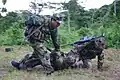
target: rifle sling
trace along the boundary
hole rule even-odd
[[[42,24],[42,25],[33,31],[30,35],[26,36],[26,38],[28,38],[33,35],[33,34],[44,26],[44,24]]]

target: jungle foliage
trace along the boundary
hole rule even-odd
[[[83,7],[77,3],[77,0],[71,0],[67,3],[62,4],[65,6],[62,8],[69,10],[70,16],[70,32],[68,31],[67,16],[68,16],[67,13],[65,17],[64,18],[64,23],[60,26],[59,31],[59,37],[61,45],[64,44],[72,43],[74,41],[78,40],[84,36],[89,36],[98,35],[98,36],[102,34],[103,32],[105,35],[105,37],[108,43],[108,47],[120,48],[120,12],[120,1],[118,0],[116,5],[117,11],[116,16],[114,16],[114,7],[113,3],[109,5],[105,5],[98,9],[95,9],[85,10],[84,7]],[[4,17],[0,15],[0,45],[20,45],[22,42],[23,44],[24,38],[23,34],[24,32],[24,21],[27,19],[28,15],[27,11],[20,11],[18,12],[7,12],[9,13],[5,16]]]

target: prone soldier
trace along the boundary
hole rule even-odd
[[[103,51],[106,47],[106,43],[104,38],[97,38],[93,40],[92,40],[86,44],[81,47],[82,46],[78,47],[80,45],[77,45],[76,49],[78,50],[74,51],[76,50],[73,50],[74,54],[75,52],[79,54],[79,60],[77,61],[76,62],[72,67],[76,68],[77,67],[87,68],[91,68],[92,66],[91,60],[95,58],[96,58],[96,55],[98,59],[97,66],[97,67],[100,71],[102,69],[104,60],[104,52]],[[82,59],[82,63],[80,62]]]
[[[60,70],[70,68],[68,67],[75,68],[91,68],[92,66],[91,60],[97,57],[96,56],[98,57],[98,63],[97,67],[100,71],[101,70],[103,65],[104,55],[103,51],[106,47],[106,43],[104,38],[100,37],[98,38],[96,38],[92,40],[92,37],[88,42],[88,38],[87,41],[88,43],[83,44],[83,40],[81,40],[82,42],[82,44],[77,44],[73,45],[76,47],[72,49],[71,48],[70,52],[69,52],[66,54],[62,53],[64,52],[57,53],[51,52],[53,53],[49,55],[51,55],[51,61],[52,67],[56,70]]]

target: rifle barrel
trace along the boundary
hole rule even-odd
[[[60,47],[69,46],[73,46],[75,44],[80,44],[91,41],[92,40],[102,37],[104,37],[104,33],[103,35],[99,36],[90,37],[85,40],[83,39],[76,41],[70,44],[65,44]]]

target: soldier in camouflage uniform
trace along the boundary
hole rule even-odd
[[[105,39],[103,38],[98,38],[90,41],[85,44],[81,43],[83,44],[79,44],[73,45],[76,47],[72,49],[71,48],[70,52],[69,52],[66,54],[62,53],[64,52],[58,52],[60,53],[53,52],[50,54],[51,58],[51,64],[55,71],[56,70],[60,70],[70,68],[68,67],[75,68],[91,68],[92,66],[91,60],[97,57],[96,56],[98,57],[98,64],[97,66],[99,70],[101,70],[103,65],[104,55],[103,49],[104,50],[106,46]]]
[[[76,67],[80,68],[78,67],[87,68],[91,68],[92,67],[91,60],[97,57],[96,56],[98,57],[98,63],[97,67],[100,71],[102,69],[104,58],[104,52],[103,51],[106,47],[105,39],[103,38],[99,38],[94,40],[93,40],[87,44],[80,46],[82,45],[77,45],[76,48],[72,49],[68,54],[75,53],[73,54],[79,55],[79,60],[76,60],[75,64],[72,65],[73,68],[78,68]],[[83,60],[82,61],[82,62],[79,61]]]
[[[58,27],[60,24],[59,22],[50,18],[43,17],[38,15],[34,15],[30,17],[28,21],[27,23],[26,21],[26,27],[27,25],[25,32],[25,38],[26,36],[28,40],[30,44],[30,45],[33,49],[34,50],[32,55],[27,54],[22,60],[18,62],[14,61],[11,62],[12,65],[18,69],[26,69],[35,67],[36,65],[40,65],[40,64],[46,69],[50,69],[48,70],[53,71],[53,69],[50,63],[50,58],[49,53],[50,53],[46,48],[44,44],[45,40],[47,40],[50,36],[50,34],[53,41],[54,47],[55,45],[55,50],[59,50],[59,44],[57,44],[58,40],[57,42],[57,37],[56,32],[53,31],[52,33],[52,29],[53,30]]]

